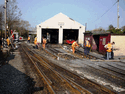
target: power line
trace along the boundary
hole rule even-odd
[[[98,18],[93,22],[91,23],[93,23],[98,20],[102,17],[114,6],[118,1],[118,0],[112,5],[112,7],[107,10],[100,18]]]

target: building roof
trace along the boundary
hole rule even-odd
[[[96,31],[92,32],[86,32],[83,34],[87,34],[96,35],[101,35],[112,34],[108,31]]]
[[[77,22],[71,18],[70,18],[64,14],[62,13],[60,13],[52,17],[44,22],[38,25],[41,26],[43,28],[59,28],[61,25],[64,29],[65,28],[78,29],[84,27],[83,25]]]
[[[106,31],[99,31],[97,32],[93,32],[92,31],[93,35],[97,35],[106,34],[110,34],[110,32]]]

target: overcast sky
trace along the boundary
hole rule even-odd
[[[115,4],[112,8],[112,6],[117,0],[16,0],[20,9],[22,13],[22,17],[20,17],[24,20],[29,21],[30,25],[34,27],[42,22],[43,22],[48,19],[61,12],[62,13],[73,19],[78,22],[84,25],[87,23],[87,30],[92,30],[96,28],[103,27],[101,28],[107,29],[110,24],[111,24],[115,27],[117,27],[117,4]],[[121,27],[125,25],[125,0],[119,0],[120,1],[119,4],[120,5],[119,10],[120,18],[119,23],[119,27]],[[4,1],[6,0],[0,0],[0,4],[4,4]],[[104,16],[103,14],[109,9],[110,9]]]

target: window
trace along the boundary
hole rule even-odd
[[[103,38],[102,45],[105,45],[106,43],[106,38]]]

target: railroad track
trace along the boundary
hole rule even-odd
[[[124,70],[120,69],[115,66],[111,65],[107,63],[104,63],[108,65],[106,68],[106,65],[103,64],[98,66],[101,68],[97,68],[93,67],[93,64],[92,66],[87,64],[87,66],[88,66],[95,69],[96,70],[98,70],[109,74],[110,76],[111,74],[111,77],[115,78],[113,77],[123,80],[125,80],[124,78],[125,72]],[[62,53],[63,55],[63,52],[59,52],[61,51],[55,49],[56,47],[57,46],[51,47],[53,46],[49,47],[46,49],[50,50],[51,53],[56,53],[54,54],[59,55],[59,53]],[[70,60],[74,59],[78,59],[78,58],[73,56],[64,54],[65,57],[63,58],[68,58]],[[84,53],[81,51],[77,49],[76,50],[76,54],[78,54],[83,57]],[[88,56],[89,58],[87,59],[100,59],[100,58],[89,55]],[[70,46],[66,47],[68,48],[68,50],[72,48]],[[57,47],[60,48],[60,46]]]
[[[83,59],[83,58],[87,59],[91,59],[95,60],[99,59],[102,60],[102,58],[99,58],[99,57],[88,54],[89,55],[84,55],[84,51],[82,51],[78,48],[76,46],[76,50],[74,54],[75,56],[79,56],[78,57]],[[71,53],[73,52],[71,51],[70,50],[72,49],[70,45],[66,45],[67,47],[67,51]],[[62,47],[63,49],[63,46]]]
[[[116,67],[116,70],[111,69],[110,65],[109,67],[107,67],[103,65],[92,64],[92,63],[88,61],[89,62],[84,62],[80,60],[77,62],[80,62],[85,65],[87,66],[81,69],[85,71],[84,72],[88,73],[89,74],[94,75],[100,78],[101,78],[107,82],[112,84],[116,86],[115,87],[125,88],[125,83],[124,85],[125,81],[125,75],[116,71],[117,69]]]
[[[60,94],[58,93],[63,94],[67,94],[65,93],[70,94],[84,94],[84,93],[88,94],[92,94],[92,93],[88,91],[71,80],[69,79],[67,79],[62,75],[57,72],[43,60],[39,58],[38,60],[38,56],[29,50],[27,47],[27,50],[25,46],[25,49],[23,48],[29,57],[32,61],[39,72],[40,74],[41,72],[42,78],[43,76],[45,80],[48,85],[49,90],[51,94]]]
[[[55,48],[46,48],[50,51],[52,52],[50,53],[55,53],[57,57],[63,58],[67,60],[75,59],[79,59],[78,58],[68,53],[65,53],[60,51]]]
[[[118,83],[120,87],[125,87],[125,84],[122,83],[125,83],[125,68],[123,69],[122,67],[122,70],[119,66],[119,69],[117,65],[119,65],[120,62],[118,63],[116,65],[107,63],[99,65],[98,64],[99,67],[98,68],[93,66],[94,65],[92,65],[85,63],[83,64],[85,64],[89,67],[97,71],[102,71],[103,73],[108,75],[112,78],[114,78],[118,80],[116,81],[120,83]],[[91,55],[87,55],[87,57],[84,56],[84,52],[77,49],[76,48],[76,53],[74,54],[79,54],[79,55],[88,59],[96,59],[94,60],[99,59],[97,60],[102,59],[102,58],[95,57]],[[69,47],[67,47],[69,51],[71,48],[71,46],[67,45]],[[125,66],[125,62],[124,64],[122,61],[121,63],[123,63],[124,65],[121,66]],[[121,79],[121,83],[120,81]]]
[[[70,52],[71,48],[68,44],[66,50],[65,51],[67,52],[64,53],[64,48],[63,51],[63,52],[62,52],[56,49],[59,48],[57,49],[62,49],[63,47],[60,45],[53,45],[55,46],[48,45],[47,49],[45,50],[49,50],[50,53],[53,53],[59,56],[56,57],[59,57],[70,60],[75,59],[80,59],[78,58],[83,59],[83,58],[90,59],[95,59],[93,60],[100,59],[91,55],[84,56],[86,55],[83,54],[85,53],[77,49],[76,50],[75,54],[74,55],[71,51]]]
[[[113,77],[117,77],[119,79],[124,80],[125,83],[125,70],[119,68],[113,65],[107,64],[107,63],[104,65],[99,65],[99,67],[100,67],[104,70],[108,70],[106,71],[113,73],[111,74],[115,76]],[[124,86],[125,88],[125,85]]]
[[[121,69],[116,66],[108,64],[110,62],[106,63],[102,62],[102,64],[95,65],[94,63],[94,65],[91,63],[85,63],[84,61],[85,66],[86,64],[87,66],[84,70],[87,72],[93,73],[93,74],[106,80],[111,83],[113,83],[117,88],[117,86],[121,88],[124,88],[125,86],[124,82],[125,84],[125,72],[124,74],[125,70],[123,69]],[[57,49],[56,51],[54,46],[54,48],[51,47],[51,48],[53,51],[52,52],[57,54],[60,53],[62,52],[59,52]],[[76,50],[76,53],[80,54],[78,55],[83,55],[83,52],[82,52],[78,50]],[[90,55],[88,59],[95,58],[93,59],[98,59],[98,56],[97,58]],[[116,65],[118,64],[118,66],[120,62],[119,61]],[[73,59],[69,57],[69,60]],[[70,49],[70,47],[66,47],[69,49]],[[81,63],[83,63],[82,61]]]
[[[75,74],[70,71],[68,71],[65,69],[57,65],[56,65],[50,61],[48,60],[38,52],[33,51],[26,47],[26,46],[24,47],[23,48],[27,54],[29,58],[30,58],[34,65],[37,69],[38,71],[45,80],[46,84],[47,85],[49,89],[48,90],[53,93],[51,94],[57,93],[57,94],[61,92],[61,94],[63,93],[72,94],[113,94],[117,93],[113,91],[92,81],[88,80],[87,78],[83,78]],[[22,46],[24,46],[23,44]]]

